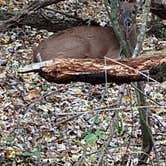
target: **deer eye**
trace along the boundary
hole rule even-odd
[[[126,27],[131,27],[132,23],[133,23],[132,20],[133,19],[128,18],[124,20],[124,23]]]
[[[132,14],[135,15],[136,13],[135,9],[134,11],[133,9]]]

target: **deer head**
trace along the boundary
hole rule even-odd
[[[126,1],[121,1],[120,4],[120,21],[119,19],[120,25],[122,29],[125,33],[125,36],[127,41],[129,45],[129,48],[131,52],[132,53],[135,47],[137,40],[137,36],[136,19],[136,15],[137,11],[136,4],[133,2],[132,2],[125,0]]]

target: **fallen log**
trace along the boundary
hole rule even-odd
[[[5,32],[9,29],[13,27],[27,25],[34,27],[38,29],[46,29],[49,31],[57,32],[59,30],[63,30],[70,27],[81,25],[86,25],[88,24],[87,20],[85,20],[77,18],[70,20],[72,21],[62,20],[57,18],[53,16],[52,17],[51,19],[47,19],[42,16],[42,12],[38,10],[41,9],[43,9],[48,6],[51,5],[56,4],[64,0],[36,0],[32,2],[30,2],[27,6],[25,5],[23,9],[17,13],[12,13],[1,10],[0,13],[0,32]],[[151,8],[151,12],[156,15],[160,17],[162,19],[166,19],[166,3],[163,2],[165,1],[152,0]],[[94,21],[90,22],[95,25],[98,24]],[[55,21],[50,21],[53,20]]]
[[[158,0],[152,0],[151,7],[150,11],[154,14],[156,15],[162,19],[166,19],[166,1],[162,0],[164,1]]]
[[[104,59],[56,59],[49,61],[44,61],[40,63],[34,63],[26,66],[20,69],[20,73],[37,72],[44,78],[48,81],[63,84],[70,83],[71,81],[75,82],[79,81],[80,82],[87,82],[93,84],[98,84],[108,82],[114,82],[118,84],[127,83],[138,81],[152,81],[161,82],[166,81],[166,51],[156,53],[152,56],[153,55],[145,55],[140,57],[121,60],[109,59],[106,58],[106,66]]]
[[[92,25],[99,25],[98,23],[92,20],[86,19],[82,19],[78,17],[72,17],[72,15],[65,16],[61,18],[56,15],[56,10],[55,13],[50,18],[45,16],[44,15],[42,10],[38,10],[34,12],[30,12],[29,14],[24,16],[21,21],[12,21],[12,24],[10,21],[8,22],[7,20],[10,20],[11,17],[14,17],[14,14],[6,11],[5,10],[1,10],[3,11],[0,11],[0,32],[4,32],[11,28],[18,26],[18,27],[22,27],[25,25],[30,26],[34,28],[41,29],[46,29],[47,31],[56,32],[64,30],[68,28],[78,26],[91,24]],[[6,28],[7,26],[8,28],[8,29]],[[58,14],[58,11],[57,12]]]
[[[32,2],[27,6],[24,6],[23,10],[18,12],[16,15],[6,20],[0,21],[0,32],[4,32],[10,28],[16,25],[18,25],[18,23],[23,21],[23,19],[27,16],[31,16],[29,15],[40,9],[50,5],[55,4],[59,2],[63,1],[65,0],[47,0],[39,1],[41,0],[36,0]]]

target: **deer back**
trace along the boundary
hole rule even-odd
[[[41,42],[38,47],[34,50],[33,61],[36,62],[47,60],[50,60],[56,58],[104,58],[104,56],[106,56],[110,58],[119,58],[120,56],[120,47],[118,41],[114,32],[112,28],[110,27],[88,26],[79,26],[77,27],[70,28],[68,29],[54,34],[47,39]],[[122,4],[121,7],[120,22],[123,27],[126,34],[130,37],[134,38],[133,34],[137,35],[133,33],[133,27],[134,22],[131,14],[133,9],[131,9],[130,3],[125,2],[125,4],[123,1],[124,7]],[[135,45],[134,39],[132,39],[131,46]]]

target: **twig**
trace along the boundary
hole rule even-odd
[[[95,113],[110,112],[110,111],[123,110],[125,109],[127,111],[140,109],[141,107],[141,109],[150,108],[166,108],[166,106],[155,106],[157,105],[153,106],[149,106],[145,105],[147,106],[139,106],[129,107],[129,108],[124,106],[118,107],[111,107],[113,108],[106,107],[102,107],[90,110],[91,111],[83,112],[67,113],[58,113],[55,115],[60,116],[75,115],[80,115],[92,113],[92,114]]]
[[[146,111],[146,109],[137,109],[139,110],[140,120],[142,135],[142,151],[143,151],[140,156],[139,159],[138,165],[140,165],[147,161],[148,158],[152,148],[153,144],[153,142],[152,133],[148,123],[148,119]],[[134,58],[140,55],[140,50],[141,52],[142,45],[144,38],[147,25],[148,13],[149,15],[151,0],[146,0],[145,3],[143,10],[142,21],[142,25],[140,29],[140,33],[137,38],[137,43],[132,56]],[[137,101],[138,105],[145,105],[146,101],[145,100],[145,96],[140,93],[140,91],[143,91],[143,83],[136,82],[135,85],[137,88],[137,89],[135,89],[136,94],[137,98]],[[137,90],[138,89],[139,89],[139,91]]]
[[[119,115],[119,109],[117,110],[113,110],[115,111],[115,115],[113,119],[113,122],[109,125],[112,127],[108,138],[106,142],[102,147],[102,150],[100,155],[99,160],[97,164],[97,166],[103,165],[102,164],[102,162],[105,154],[110,143],[115,132],[115,126],[117,126],[117,125],[121,119]],[[117,103],[117,107],[121,107],[120,106],[122,103],[123,96],[125,87],[123,86],[122,85],[119,89],[119,95],[120,93],[119,101]]]
[[[130,69],[140,74],[149,80],[153,81],[159,84],[161,84],[159,82],[154,79],[150,77],[146,74],[144,74],[144,73],[139,71],[139,70],[134,69],[133,67],[129,66],[117,61],[117,60],[106,57],[105,56],[106,59],[120,65]]]
[[[86,147],[84,147],[83,153],[80,158],[74,166],[81,166],[86,155]]]
[[[48,8],[47,7],[43,9],[50,11],[51,11],[55,13],[58,13],[67,17],[72,18],[77,20],[86,21],[84,20],[83,19],[76,16],[65,13],[54,9]]]
[[[131,83],[132,88],[133,86],[138,92],[139,90],[139,94],[140,93],[144,96],[150,100],[154,103],[160,106],[163,106],[157,102],[147,95],[143,94],[145,93],[143,92],[138,88],[137,89],[137,85],[136,87],[134,83]],[[148,108],[148,107],[147,106],[147,108]]]
[[[74,115],[66,119],[59,122],[55,123],[55,126],[58,127],[63,124],[76,118],[84,114],[76,114],[78,115]]]
[[[131,109],[132,113],[132,118],[131,116],[132,122],[132,124],[131,129],[132,129],[130,133],[130,135],[128,141],[128,142],[124,156],[122,158],[121,164],[124,165],[125,165],[125,159],[128,155],[127,152],[129,148],[131,142],[131,138],[133,133],[134,126],[133,119],[134,118],[133,109]],[[130,91],[128,92],[130,97],[132,96],[131,93],[131,91]],[[132,108],[132,102],[131,101],[133,100],[130,100],[130,105]],[[129,89],[131,90],[131,88]]]

